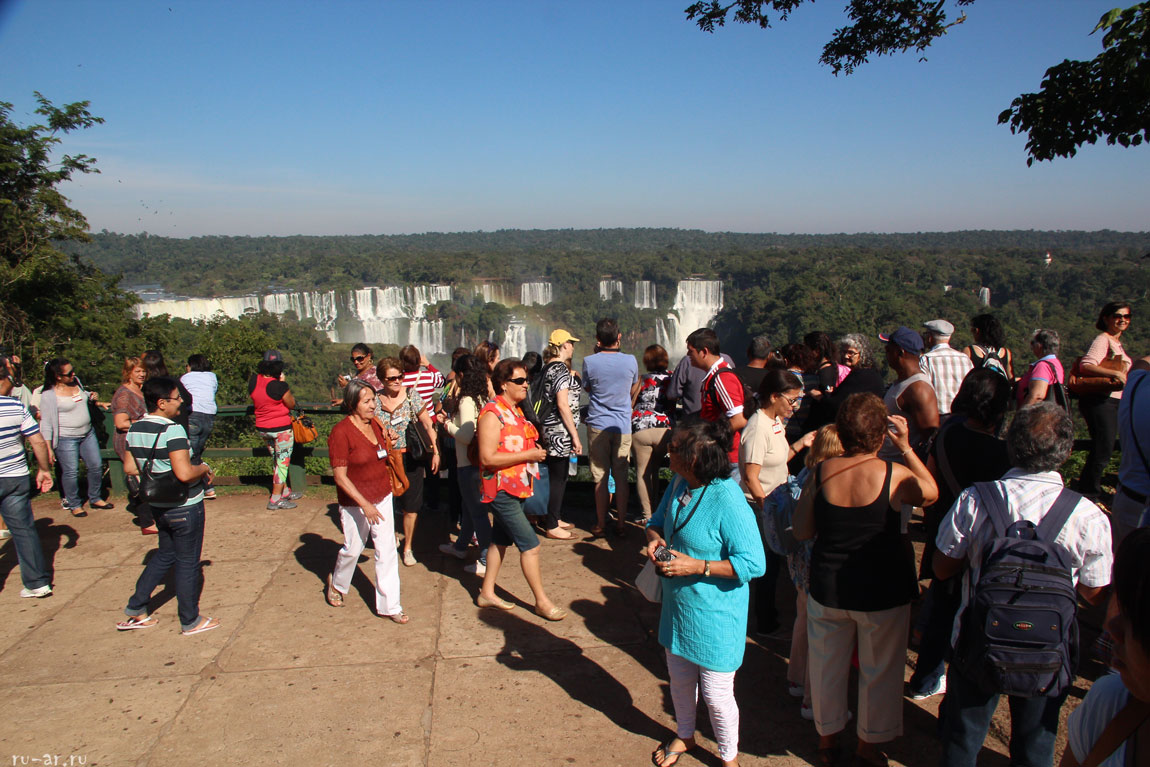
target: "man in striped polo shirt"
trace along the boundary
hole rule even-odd
[[[0,357],[0,513],[11,534],[20,567],[23,587],[19,595],[24,598],[40,598],[52,595],[51,578],[35,526],[30,500],[29,470],[22,440],[26,440],[32,448],[38,467],[35,480],[40,493],[52,489],[53,482],[48,462],[48,449],[37,423],[26,407],[10,395],[13,389],[12,369],[7,359]]]
[[[204,530],[203,479],[212,480],[212,470],[207,463],[192,464],[187,432],[175,420],[181,408],[182,398],[176,381],[168,377],[156,377],[145,382],[142,390],[148,414],[132,425],[127,435],[128,450],[124,457],[124,470],[130,475],[142,475],[144,469],[154,477],[172,474],[182,483],[187,498],[150,501],[158,530],[158,549],[148,561],[136,584],[136,588],[124,611],[129,618],[115,626],[119,630],[145,629],[156,625],[157,619],[148,615],[151,594],[173,567],[179,618],[184,636],[217,628],[220,621],[199,614],[199,598],[202,575],[201,556]]]

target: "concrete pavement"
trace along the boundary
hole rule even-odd
[[[642,534],[635,526],[628,537],[566,543],[545,540],[542,563],[549,595],[571,612],[563,622],[548,623],[534,615],[516,554],[510,552],[500,582],[515,611],[479,610],[473,602],[480,581],[435,548],[448,537],[443,515],[426,516],[416,534],[417,566],[401,568],[402,602],[412,621],[403,627],[373,615],[371,549],[366,550],[344,609],[332,609],[323,600],[323,583],[342,541],[332,489],[312,487],[296,511],[266,511],[263,495],[226,495],[208,504],[202,613],[220,618],[221,628],[195,637],[180,636],[173,591],[166,587],[155,594],[151,607],[162,623],[153,629],[126,632],[113,630],[155,539],[141,536],[122,506],[75,520],[60,510],[54,495],[35,501],[40,534],[55,572],[55,595],[44,600],[21,599],[14,547],[4,544],[0,559],[0,765],[349,765],[644,765],[673,725],[662,652],[654,638],[659,612],[630,586],[639,569]],[[785,689],[787,642],[748,642],[746,660],[736,682],[741,709],[741,765],[815,764],[816,733]],[[936,700],[904,703],[906,734],[888,749],[895,763],[920,766],[938,761],[934,732]],[[700,709],[701,748],[681,760],[679,765],[719,765],[708,720]],[[984,764],[1005,765],[1004,746],[992,736]],[[780,598],[780,609],[793,611],[793,599]],[[843,745],[853,748],[853,727]]]

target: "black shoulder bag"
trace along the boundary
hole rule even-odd
[[[158,434],[151,450],[149,458],[140,469],[140,481],[139,500],[144,503],[178,507],[184,505],[188,498],[188,485],[177,478],[173,471],[158,473],[152,472],[158,440],[166,431],[166,426],[164,431]]]

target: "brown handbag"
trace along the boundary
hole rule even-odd
[[[1084,395],[1108,393],[1120,390],[1124,387],[1123,383],[1107,376],[1098,376],[1083,372],[1081,368],[1083,357],[1078,357],[1074,362],[1067,376],[1066,387],[1069,391],[1077,395]],[[1124,372],[1126,368],[1125,361],[1119,357],[1103,359],[1098,365],[1105,369]]]
[[[394,441],[391,436],[389,428],[383,426],[382,431],[386,445],[387,452],[386,461],[393,497],[400,497],[406,492],[410,485],[403,466],[403,453],[394,447]]]

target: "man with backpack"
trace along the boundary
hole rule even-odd
[[[1058,468],[1069,457],[1073,442],[1073,423],[1065,411],[1047,402],[1021,408],[1008,429],[1007,450],[1014,467],[995,483],[978,483],[961,493],[940,526],[932,566],[938,579],[957,576],[964,568],[962,598],[952,637],[954,653],[948,674],[946,699],[941,707],[944,767],[974,767],[1001,693],[1009,696],[1011,719],[1010,755],[1012,765],[1051,766],[1060,710],[1074,679],[1078,655],[1077,596],[1092,604],[1099,602],[1111,575],[1110,527],[1107,516],[1093,503],[1064,488]]]

